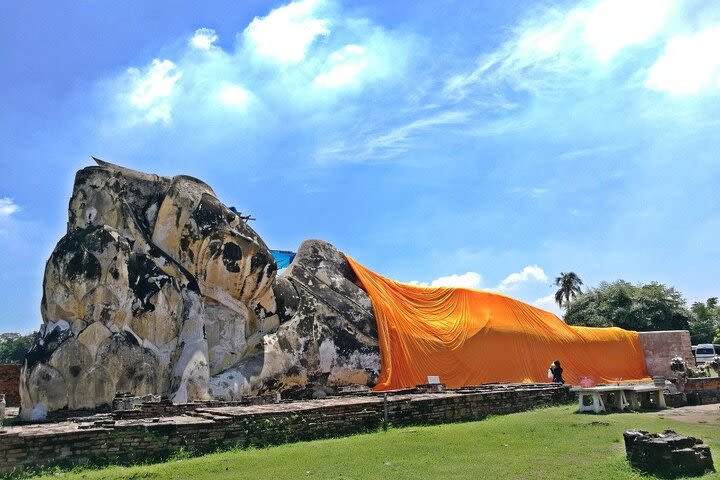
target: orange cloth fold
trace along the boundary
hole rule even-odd
[[[348,261],[371,300],[377,323],[381,358],[381,373],[375,391],[404,388],[426,383],[428,375],[436,375],[449,389],[495,382],[548,382],[547,372],[552,360],[561,360],[565,382],[577,385],[580,378],[587,377],[598,383],[647,379],[648,373],[638,333],[617,328],[593,328],[567,325],[556,315],[498,293],[460,288],[443,287],[435,288],[415,286],[394,281],[373,272],[347,256]]]

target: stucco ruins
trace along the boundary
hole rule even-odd
[[[39,419],[51,410],[96,408],[110,403],[117,393],[166,395],[176,403],[213,398],[232,400],[248,394],[298,390],[321,396],[324,389],[353,384],[373,385],[380,370],[376,326],[368,296],[358,285],[345,257],[329,243],[313,240],[303,242],[292,265],[279,277],[269,248],[241,216],[221,203],[208,185],[189,176],[164,177],[138,172],[97,160],[98,165],[79,170],[70,201],[67,234],[59,241],[46,266],[41,309],[44,322],[34,346],[28,355],[21,375],[22,416]]]

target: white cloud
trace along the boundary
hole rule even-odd
[[[512,290],[518,287],[520,284],[528,282],[547,282],[548,279],[543,269],[536,265],[530,265],[523,268],[520,272],[512,273],[505,278],[495,289],[499,291],[505,291]]]
[[[197,49],[202,50],[210,50],[213,45],[218,39],[218,37],[214,29],[207,28],[199,28],[194,34],[191,38],[189,42],[190,46]]]
[[[481,57],[473,71],[454,75],[446,82],[444,92],[449,98],[462,99],[479,86],[491,86],[506,83],[516,89],[533,91],[563,89],[588,83],[588,73],[610,69],[609,64],[624,50],[634,46],[647,44],[661,33],[671,15],[674,3],[669,0],[636,0],[632,2],[621,0],[603,0],[595,2],[582,2],[579,6],[569,9],[550,8],[525,19],[513,30],[513,34],[496,50]]]
[[[4,236],[8,233],[8,229],[3,227],[13,226],[13,221],[10,217],[15,213],[21,209],[10,197],[4,197],[0,199],[0,236]]]
[[[228,84],[221,87],[218,95],[221,102],[228,106],[240,109],[244,109],[247,105],[251,98],[251,93],[242,86],[234,84]]]
[[[126,79],[124,83],[129,86],[129,90],[123,96],[132,107],[143,114],[144,120],[150,123],[161,121],[168,124],[171,119],[171,105],[170,100],[175,90],[177,82],[181,77],[181,73],[173,62],[166,59],[162,60],[155,58],[144,71],[134,68],[129,68],[126,73]]]
[[[337,121],[337,105],[349,95],[357,95],[374,82],[388,82],[403,76],[407,57],[412,53],[413,37],[388,31],[369,20],[346,14],[335,0],[299,0],[273,10],[264,16],[257,17],[236,37],[236,41],[228,50],[217,44],[218,34],[211,28],[198,28],[179,50],[169,47],[163,57],[157,57],[145,66],[128,68],[124,74],[100,85],[100,103],[110,111],[109,122],[103,125],[102,131],[115,132],[117,127],[130,128],[146,124],[171,125],[175,128],[212,124],[219,127],[212,131],[215,139],[231,135],[250,123],[244,121],[251,118],[282,122],[285,116],[319,119],[332,115],[333,123]],[[229,121],[227,116],[231,109],[244,115]]]
[[[280,63],[295,64],[303,60],[310,45],[320,36],[330,35],[329,20],[318,16],[318,10],[324,3],[319,0],[299,0],[273,10],[266,17],[256,17],[244,31],[244,36],[253,50],[257,55],[271,59]]]
[[[366,48],[359,45],[352,44],[345,46],[341,49],[331,54],[327,62],[329,69],[321,73],[315,78],[314,82],[317,86],[332,88],[352,84],[356,82],[360,74],[367,68],[369,63]]]
[[[586,17],[582,19],[581,26],[585,38],[599,60],[603,62],[608,62],[623,49],[630,46],[644,44],[658,34],[670,15],[673,5],[670,0],[606,0],[589,9]]]
[[[531,282],[547,282],[548,278],[542,268],[536,265],[528,265],[519,272],[511,273],[496,286],[488,288],[483,286],[483,279],[481,274],[477,272],[467,272],[463,274],[454,274],[437,278],[428,283],[415,280],[408,282],[413,285],[436,287],[443,286],[479,289],[484,288],[490,291],[506,291],[515,290],[523,284]]]
[[[482,275],[476,272],[467,272],[463,274],[454,274],[447,276],[440,277],[429,283],[421,282],[415,280],[408,283],[419,286],[442,287],[457,287],[475,289],[480,289],[482,284]]]
[[[679,35],[670,39],[661,57],[650,67],[645,84],[648,88],[676,95],[682,95],[695,94],[706,89],[720,89],[720,24],[689,35]]]
[[[15,213],[20,209],[18,205],[14,203],[13,199],[7,197],[0,198],[0,219],[8,219],[11,215]]]

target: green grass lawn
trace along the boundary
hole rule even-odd
[[[698,436],[711,446],[716,466],[720,468],[720,424],[687,424],[647,414],[631,413],[603,415],[575,414],[573,406],[563,406],[504,416],[492,417],[482,421],[435,426],[392,429],[388,431],[336,439],[298,443],[262,449],[238,450],[157,464],[126,468],[118,467],[56,474],[45,478],[76,478],[99,479],[131,478],[138,479],[299,479],[433,479],[455,478],[504,480],[509,479],[604,479],[646,478],[630,469],[625,460],[622,433],[626,429],[639,428],[655,432],[671,428],[682,434]],[[717,473],[700,478],[720,478]]]

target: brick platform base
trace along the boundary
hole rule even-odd
[[[259,446],[322,438],[337,437],[380,429],[385,423],[395,426],[434,424],[481,419],[486,416],[524,411],[537,407],[572,402],[574,397],[566,386],[546,384],[527,385],[495,385],[442,393],[388,395],[386,400],[380,395],[352,396],[266,405],[234,406],[177,406],[176,415],[150,418],[132,418],[126,413],[117,416],[112,413],[61,422],[8,427],[0,435],[0,474],[29,467],[38,468],[56,465],[72,466],[91,462],[96,464],[111,463],[131,464],[140,460],[165,458],[181,448],[194,453],[199,453],[237,446]]]

